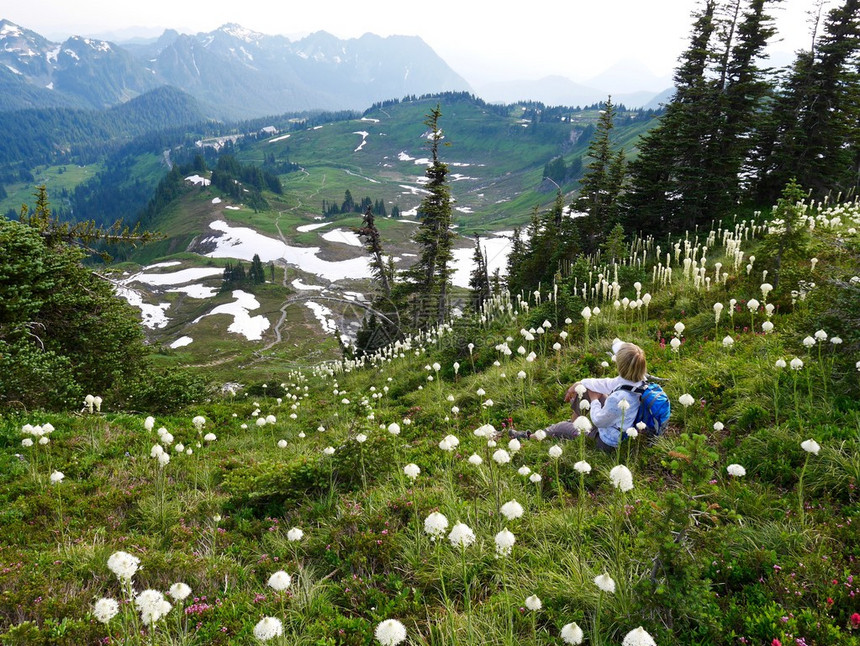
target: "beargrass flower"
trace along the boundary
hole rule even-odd
[[[456,523],[447,537],[453,547],[457,547],[464,548],[469,546],[474,543],[476,538],[474,532],[465,523]]]
[[[776,368],[780,368],[781,369],[786,367],[787,365],[784,359],[778,359],[774,364]]]
[[[652,636],[640,626],[626,634],[622,642],[622,646],[656,646],[656,643]]]
[[[478,454],[474,453],[467,459],[469,463],[475,466],[479,466],[483,463],[483,459]]]
[[[522,447],[522,446],[519,440],[515,438],[508,441],[508,448],[510,452],[515,453],[519,451]]]
[[[828,336],[826,332],[823,330],[819,330],[814,333],[814,335],[815,339],[820,342],[827,340]]]
[[[803,368],[803,361],[799,358],[795,357],[797,358],[792,359],[790,363],[790,366],[792,370],[798,371]]]
[[[405,475],[411,479],[412,481],[416,480],[421,471],[419,466],[413,463],[411,463],[404,466],[403,470]]]
[[[766,334],[768,334],[773,331],[774,327],[773,323],[769,321],[764,321],[762,324],[762,331]]]
[[[524,513],[522,505],[515,500],[504,503],[500,508],[500,512],[510,521],[522,517]]]
[[[265,617],[255,625],[253,632],[255,637],[259,640],[264,642],[276,637],[282,636],[283,632],[282,622],[278,619],[274,617]]]
[[[528,609],[532,611],[537,611],[542,609],[542,602],[540,598],[536,595],[532,595],[525,599],[525,604]]]
[[[33,445],[33,440],[30,438],[24,438],[21,443],[23,447],[32,447]]]
[[[282,449],[287,447],[287,444],[286,440],[282,439],[277,442],[277,446]]]
[[[614,487],[621,490],[622,492],[626,492],[630,490],[634,487],[632,474],[627,466],[621,465],[617,465],[610,470],[609,477]]]
[[[816,441],[812,439],[808,439],[801,443],[801,448],[805,451],[814,455],[818,455],[821,447]]]
[[[809,348],[813,347],[816,343],[816,341],[812,336],[808,336],[804,338],[802,342],[805,347]]]
[[[375,630],[375,636],[378,642],[383,646],[395,646],[405,640],[407,635],[405,626],[400,621],[393,619],[387,619],[378,624]]]
[[[545,430],[541,429],[539,429],[533,433],[531,437],[536,440],[539,441],[543,441],[546,437],[547,436]]]
[[[729,335],[728,335],[723,338],[722,343],[723,347],[727,348],[731,348],[732,347],[734,343],[734,339]]]
[[[148,589],[143,591],[135,597],[135,604],[141,615],[141,620],[144,625],[150,625],[158,621],[172,609],[172,605],[164,599],[163,594],[158,590]]]
[[[150,416],[149,416],[145,418],[144,425],[145,430],[150,431],[153,429],[155,421],[154,417]]]
[[[685,329],[685,325],[681,322],[677,322],[674,326],[675,334],[679,336],[681,336],[683,333]]]
[[[446,517],[439,512],[433,512],[425,518],[424,525],[424,530],[434,541],[442,537],[448,526],[448,521]]]
[[[562,627],[560,634],[563,641],[570,646],[576,646],[582,643],[584,638],[583,630],[579,627],[577,623],[571,622]]]
[[[760,302],[757,299],[753,298],[747,302],[747,308],[753,313],[757,311],[760,306]]]
[[[168,452],[163,452],[157,456],[157,460],[160,467],[164,467],[168,465],[170,461],[170,456]]]
[[[100,598],[94,605],[93,613],[97,620],[104,624],[106,624],[118,613],[119,605],[115,599],[109,598]]]
[[[323,449],[323,453],[328,456],[332,455],[335,453],[335,449],[330,446]]]
[[[837,345],[842,344],[843,341],[841,337],[835,336],[831,337],[830,341],[833,345]]]
[[[204,441],[211,442],[216,440],[217,438],[215,434],[210,432],[210,433],[205,434],[203,437]]]
[[[304,535],[303,531],[300,528],[294,527],[287,532],[287,537],[288,541],[292,542],[296,542],[301,540]]]
[[[531,473],[531,469],[528,466],[524,465],[518,469],[518,474],[524,477],[529,475]]]
[[[529,477],[530,482],[534,484],[541,482],[542,478],[540,474],[538,473],[532,473]]]
[[[356,442],[360,444],[366,442],[367,438],[368,437],[364,434],[358,434],[355,438]]]
[[[681,342],[679,338],[675,337],[673,337],[670,342],[670,346],[673,352],[679,353],[679,349],[681,345]]]
[[[192,420],[193,426],[198,430],[202,429],[205,424],[206,420],[203,416],[195,416]]]
[[[625,399],[623,399],[618,402],[618,407],[622,412],[626,412],[630,407],[630,402]]]
[[[722,422],[718,421],[713,424],[713,429],[718,432],[722,431],[724,429],[724,425]]]
[[[562,455],[563,451],[561,447],[557,445],[554,445],[549,448],[548,453],[550,457],[554,459],[558,459]]]
[[[511,460],[509,453],[503,449],[498,449],[493,453],[492,458],[497,464],[502,465],[509,463]]]
[[[581,474],[587,474],[591,472],[592,468],[590,464],[586,461],[579,461],[574,464],[574,470]]]
[[[58,471],[51,472],[50,479],[51,484],[58,484],[62,482],[65,476],[62,472]]]
[[[515,535],[506,528],[505,528],[497,533],[494,540],[495,540],[496,550],[497,557],[503,557],[511,555],[512,548],[515,543]]]
[[[288,589],[291,584],[291,576],[283,570],[279,570],[270,576],[267,583],[269,587],[270,587],[277,591],[282,591]]]
[[[191,592],[191,588],[186,584],[182,582],[172,584],[168,591],[169,596],[170,596],[177,601],[181,601],[187,598]]]
[[[140,562],[140,559],[124,551],[117,551],[108,558],[107,564],[109,569],[123,582],[130,582],[137,570]]]
[[[690,394],[686,393],[679,396],[679,403],[683,405],[686,408],[692,405],[695,401],[693,397]]]
[[[738,464],[731,464],[726,467],[728,474],[734,477],[742,477],[746,475],[746,470],[742,465]]]
[[[611,593],[615,593],[615,582],[608,573],[604,573],[594,578],[594,582],[597,587],[604,592]]]

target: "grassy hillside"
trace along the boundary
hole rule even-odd
[[[805,211],[803,236],[793,255],[784,250],[777,284],[773,236],[761,222],[739,222],[733,229],[688,235],[658,250],[652,240],[634,248],[636,260],[619,267],[593,266],[534,296],[497,296],[482,319],[464,319],[361,362],[276,366],[264,383],[146,422],[147,411],[117,412],[107,400],[98,410],[57,414],[27,411],[0,420],[0,639],[6,644],[253,644],[272,636],[272,644],[398,644],[377,626],[389,618],[403,623],[407,644],[579,644],[575,622],[589,644],[652,644],[634,630],[640,626],[660,644],[759,644],[855,645],[860,644],[858,508],[860,409],[858,405],[860,204]],[[603,454],[581,441],[507,443],[507,428],[536,430],[570,415],[561,395],[577,378],[615,374],[608,351],[615,336],[641,345],[671,400],[673,412],[668,431],[653,444],[642,436],[626,440],[615,455]],[[610,470],[620,464],[629,468],[632,488],[614,486]],[[175,586],[168,606],[150,602],[179,581],[191,586],[189,597]],[[669,252],[672,272],[653,263]],[[124,600],[108,623],[111,601]],[[146,627],[137,607],[150,608]]]

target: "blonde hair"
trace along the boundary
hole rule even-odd
[[[630,343],[624,343],[620,348],[616,354],[616,363],[619,375],[624,379],[635,382],[642,381],[647,373],[647,366],[644,351],[637,345]]]

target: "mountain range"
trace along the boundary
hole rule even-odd
[[[212,118],[232,120],[307,110],[363,110],[374,103],[388,99],[450,91],[477,92],[419,37],[363,35],[359,38],[342,40],[322,30],[296,40],[254,32],[236,24],[226,24],[213,31],[191,35],[167,29],[159,38],[133,40],[120,44],[102,39],[73,36],[60,43],[6,20],[0,20],[0,111],[53,107],[106,109],[162,86],[177,87],[196,99],[203,113]],[[614,87],[631,87],[631,77],[641,82],[641,92],[613,94],[615,102],[633,106],[655,107],[666,98],[657,90],[671,86],[669,79],[659,79],[632,63],[619,65],[581,85],[563,77],[549,77],[536,81],[509,81],[482,86],[477,93],[490,102],[540,101],[548,105],[588,105],[605,99]]]
[[[152,43],[123,45],[74,35],[60,44],[3,19],[0,31],[0,110],[49,107],[107,108],[164,85],[177,87],[194,97],[209,116],[223,120],[306,110],[357,110],[389,98],[451,90],[470,91],[468,83],[458,75],[419,38],[402,36],[379,37],[368,33],[357,39],[341,40],[325,32],[317,32],[294,42],[282,36],[268,36],[229,23],[212,32],[189,35],[169,30]]]

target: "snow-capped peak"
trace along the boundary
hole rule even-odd
[[[228,35],[248,43],[253,43],[258,41],[263,38],[263,34],[247,29],[236,23],[228,23],[221,26],[218,30]]]
[[[23,31],[19,26],[4,19],[0,21],[0,39],[8,37],[19,37],[23,36]]]

